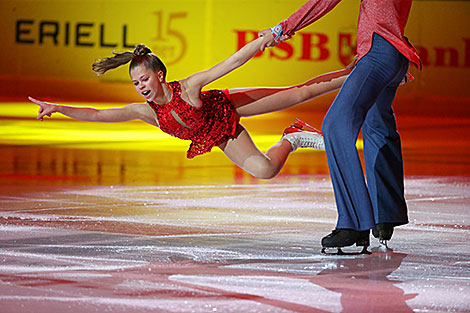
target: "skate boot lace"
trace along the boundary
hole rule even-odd
[[[320,133],[305,131],[300,131],[293,133],[288,134],[284,137],[293,145],[293,152],[298,148],[312,148],[320,150],[325,150],[324,144],[323,137]]]

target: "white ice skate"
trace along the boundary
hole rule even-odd
[[[284,130],[283,138],[287,140],[291,143],[292,147],[292,152],[299,148],[311,148],[321,150],[325,150],[324,141],[322,133],[318,130],[304,122],[299,119],[296,119],[296,122]]]

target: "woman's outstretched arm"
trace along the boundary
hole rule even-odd
[[[257,38],[244,46],[224,61],[205,71],[199,72],[187,78],[188,82],[195,86],[201,86],[201,88],[206,85],[227,74],[244,64],[258,53],[262,42],[261,38]]]
[[[77,107],[61,105],[38,100],[31,97],[28,97],[30,101],[40,106],[37,119],[42,121],[46,115],[50,117],[54,113],[60,113],[66,116],[83,121],[102,122],[122,122],[137,119],[142,119],[141,104],[131,104],[121,108],[105,109],[98,109],[87,107]]]
[[[206,85],[218,79],[244,64],[258,53],[262,42],[262,38],[257,38],[244,46],[239,50],[227,59],[207,70],[194,74],[180,82],[183,88],[187,92],[189,100],[194,106],[199,107],[202,105],[199,98],[201,89]]]

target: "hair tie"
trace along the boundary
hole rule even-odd
[[[151,50],[149,48],[142,44],[138,44],[140,45],[137,45],[133,53],[135,57],[136,56],[141,56],[146,55],[151,53]]]

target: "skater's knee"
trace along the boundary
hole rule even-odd
[[[278,173],[278,170],[272,166],[270,165],[264,165],[266,166],[262,166],[254,171],[253,175],[257,178],[264,179],[271,179],[275,177]]]
[[[276,173],[271,172],[269,173],[262,173],[259,175],[255,176],[256,178],[261,179],[265,179],[267,180],[272,179],[278,174]]]
[[[257,178],[264,179],[271,179],[275,177],[278,173],[279,172],[278,168],[273,165],[268,159],[260,159],[256,160],[247,160],[244,165],[244,169],[252,175]]]

